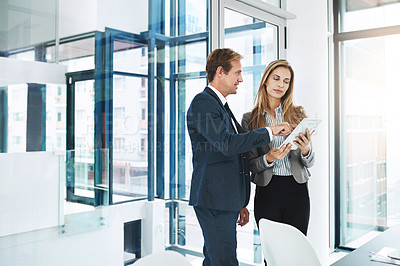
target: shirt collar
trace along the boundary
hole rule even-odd
[[[208,87],[214,91],[220,100],[223,106],[224,104],[225,106],[225,104],[227,101],[225,97],[215,88],[211,85],[209,83]]]
[[[282,108],[281,103],[275,110],[276,115],[282,115]],[[263,112],[264,116],[265,114],[269,114],[265,109]]]

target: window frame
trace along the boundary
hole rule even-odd
[[[341,19],[341,14],[344,10],[340,4],[345,3],[341,0],[333,0],[332,4],[333,22],[333,70],[334,108],[333,112],[334,122],[334,142],[333,147],[341,147],[342,135],[346,132],[342,132],[343,126],[341,120],[342,115],[341,90],[341,65],[343,61],[342,48],[344,42],[351,40],[359,40],[363,39],[396,35],[400,34],[400,25],[394,26],[379,27],[348,32],[341,31],[340,27]],[[342,229],[341,224],[342,215],[343,215],[341,208],[341,195],[343,191],[341,191],[342,182],[341,178],[341,174],[343,167],[341,160],[342,155],[340,149],[334,148],[334,155],[333,169],[334,173],[333,188],[334,192],[333,193],[334,208],[333,213],[333,234],[330,235],[333,237],[333,248],[341,250],[354,250],[354,248],[341,244],[341,233]]]

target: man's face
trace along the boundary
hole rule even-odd
[[[221,81],[222,81],[223,89],[223,93],[225,97],[230,94],[236,94],[237,92],[238,87],[239,83],[243,82],[242,75],[241,76],[242,70],[241,64],[239,60],[236,60],[231,62],[232,67],[228,73],[223,73]]]

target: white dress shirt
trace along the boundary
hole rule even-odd
[[[280,160],[276,160],[269,164],[265,157],[266,156],[263,156],[264,162],[267,167],[273,167],[273,174],[275,175],[286,176],[290,176],[293,174],[292,173],[288,156],[290,153],[284,157],[284,158]],[[287,137],[279,136],[275,136],[273,140],[271,142],[271,147],[274,148],[279,148],[286,138]],[[277,124],[283,123],[282,118],[282,108],[280,104],[275,110],[275,119]],[[264,110],[264,116],[268,125],[272,125],[273,124],[273,120],[269,113],[268,112]],[[311,149],[308,154],[305,156],[301,155],[304,160],[311,160],[310,156],[312,153]]]
[[[208,87],[215,92],[218,97],[222,103],[223,107],[224,106],[226,102],[227,104],[227,102],[226,98],[222,95],[220,91],[219,91],[211,85],[209,83]],[[268,127],[266,127],[267,130],[269,134],[270,140],[272,141],[274,137],[272,134],[272,130]],[[232,123],[234,126],[237,133],[238,131],[235,124],[233,120],[232,119]]]

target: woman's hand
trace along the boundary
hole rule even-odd
[[[310,132],[307,128],[306,131],[306,135],[305,135],[302,133],[299,134],[299,136],[297,136],[295,142],[294,140],[294,144],[298,146],[303,156],[306,156],[309,152],[311,148],[310,141],[311,143],[311,135],[316,131]]]
[[[284,158],[290,151],[292,146],[291,144],[286,144],[279,148],[272,148],[265,156],[266,159],[268,163],[271,163],[276,160],[280,160]]]

